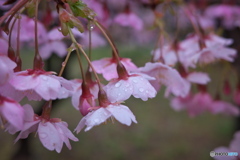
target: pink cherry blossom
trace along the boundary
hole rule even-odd
[[[239,156],[240,150],[240,131],[238,131],[234,134],[234,138],[230,143],[229,147],[219,147],[214,149],[215,152],[237,152],[238,154],[238,156],[214,156],[213,158],[216,160],[236,160],[240,159],[240,154]]]
[[[28,17],[25,15],[21,15],[21,20],[20,27],[21,25],[20,36],[20,42],[33,42],[35,34],[34,26],[34,21],[33,19]],[[47,39],[47,32],[43,24],[39,21],[38,22],[38,37],[39,43],[42,43],[46,41]],[[12,34],[12,47],[15,48],[16,48],[17,33],[17,29],[18,25],[15,25]],[[7,39],[8,39],[8,35],[4,34],[3,33],[3,37]]]
[[[233,105],[230,103],[224,101],[218,100],[214,101],[213,102],[208,108],[209,111],[213,114],[214,114],[222,113],[226,115],[238,116],[240,113],[240,111],[238,107]]]
[[[162,59],[163,57],[164,63],[165,64],[170,66],[174,66],[177,63],[178,59],[176,54],[177,54],[174,48],[170,45],[165,45],[162,49],[162,51],[160,48],[155,50],[156,51],[152,51],[154,61],[159,61],[161,56]]]
[[[180,43],[179,46],[181,48],[185,51],[183,52],[179,52],[179,59],[182,64],[185,68],[186,69],[189,67],[195,68],[197,63],[204,64],[215,62],[217,60],[221,59],[232,62],[234,59],[236,55],[236,50],[226,47],[226,46],[231,44],[233,40],[223,38],[211,33],[200,38],[199,36],[195,35],[189,37]],[[205,44],[205,47],[200,47],[200,41]]]
[[[217,20],[221,19],[221,25],[227,29],[231,29],[235,27],[239,26],[240,22],[240,7],[238,6],[223,4],[218,4],[216,5],[212,5],[208,7],[205,11],[205,15],[210,18]]]
[[[203,85],[208,83],[210,80],[209,76],[208,75],[208,74],[201,72],[193,72],[189,73],[186,77],[186,81],[187,80],[192,83],[201,84]]]
[[[8,121],[8,123],[14,127],[17,132],[23,128],[23,123],[24,111],[21,105],[12,99],[5,97],[4,97],[0,95],[0,116],[6,120]]]
[[[78,141],[78,139],[69,131],[67,123],[60,120],[61,119],[54,118],[49,120],[43,119],[43,118],[36,115],[34,115],[34,111],[30,105],[25,105],[24,107],[26,116],[24,120],[24,124],[23,128],[19,134],[15,141],[15,144],[19,139],[26,138],[27,138],[30,133],[33,132],[37,132],[39,136],[39,138],[44,147],[48,149],[49,150],[55,150],[59,153],[60,153],[64,142],[68,148],[71,149],[71,146],[69,140],[70,139],[74,141]]]
[[[100,60],[96,60],[92,62],[92,64],[97,73],[102,74],[105,79],[109,81],[110,80],[114,78],[118,78],[117,69],[117,61],[113,58],[104,58]],[[131,59],[125,58],[121,58],[120,60],[121,62],[128,71],[133,71],[137,69],[136,65],[135,64],[131,62]]]
[[[29,69],[29,70],[18,72],[17,71],[13,77],[9,80],[10,84],[17,90],[19,90],[25,92],[29,92],[34,95],[27,98],[33,97],[31,98],[37,97],[41,97],[46,100],[54,99],[59,98],[65,98],[71,94],[65,92],[71,92],[71,90],[73,90],[72,85],[71,87],[72,83],[60,77],[53,75],[53,72],[48,72],[41,70],[33,70]],[[64,88],[66,89],[62,89],[62,87]]]
[[[233,62],[237,52],[235,49],[228,48],[220,46],[212,46],[214,47],[205,48],[203,49],[193,57],[195,60],[196,63],[197,61],[201,64],[206,64],[214,62],[219,59],[225,60],[231,62]]]
[[[219,100],[213,100],[211,96],[211,95],[205,92],[201,92],[194,95],[190,94],[187,96],[183,98],[181,97],[176,97],[171,100],[171,107],[177,111],[184,110],[186,109],[191,117],[194,117],[206,111],[208,111],[212,113],[213,114],[217,114],[221,113],[222,114],[235,116],[239,115],[240,111],[237,107],[227,102],[226,102]]]
[[[188,96],[183,98],[181,97],[177,97],[172,99],[171,104],[171,106],[175,109],[179,110],[186,109],[191,117],[194,117],[202,113],[207,110],[210,105],[211,105],[213,101],[211,96],[207,93],[201,93],[201,92],[195,95],[188,95]]]
[[[107,7],[105,6],[107,5],[96,0],[84,0],[84,1],[88,6],[90,8],[97,14],[96,19],[99,19],[97,20],[101,22],[101,24],[103,24],[105,26],[109,26],[109,25],[111,22],[111,18],[109,16],[109,12]]]
[[[12,85],[7,82],[8,83],[4,83],[6,84],[0,86],[0,94],[3,96],[8,97],[15,100],[15,101],[20,102],[26,95],[28,96],[32,95],[34,96],[38,94],[31,94],[28,92],[24,92],[24,93],[21,91],[15,89]],[[37,97],[31,98],[30,96],[31,101],[33,99],[41,100],[42,99],[39,95],[38,99]]]
[[[117,15],[114,19],[114,22],[117,23],[122,26],[128,26],[134,28],[134,29],[139,31],[143,29],[143,23],[141,19],[135,14],[131,12],[127,13],[121,13]]]
[[[16,63],[9,59],[7,56],[0,54],[0,78],[1,76],[0,81],[0,85],[1,85],[5,84],[13,73],[13,69],[16,67]]]
[[[67,53],[67,48],[66,44],[61,41],[64,37],[60,31],[59,32],[58,28],[55,28],[48,32],[46,40],[41,46],[39,52],[42,58],[44,59],[48,59],[52,54],[53,53],[57,54],[60,57],[64,57]]]
[[[136,98],[140,98],[144,101],[148,100],[148,98],[153,98],[155,97],[157,92],[149,82],[148,80],[154,80],[154,78],[148,76],[143,74],[137,73],[135,74],[130,74],[128,78],[126,79],[115,79],[110,81],[104,88],[107,94],[110,101],[111,102],[121,102],[126,100],[132,95]]]
[[[180,96],[184,97],[188,94],[190,87],[188,83],[181,77],[177,70],[159,62],[155,63],[151,63],[149,62],[143,67],[139,68],[139,72],[140,71],[149,75],[156,78],[156,80],[155,80],[158,84],[162,84],[166,86],[167,88],[165,94],[167,96],[170,94],[168,93],[172,93],[176,96]],[[159,88],[159,86],[153,86],[158,90]]]
[[[106,46],[107,43],[105,39],[97,32],[92,30],[91,33],[91,44],[93,48],[101,47]],[[88,33],[87,31],[83,33],[82,38],[80,41],[80,42],[83,46],[85,48],[89,47],[89,31]]]
[[[72,93],[72,97],[71,102],[72,100],[72,105],[73,105],[75,109],[79,110],[79,101],[80,97],[82,94],[82,89],[81,84],[82,86],[82,80],[78,79],[74,79],[73,81],[72,79],[74,91],[73,89]],[[90,91],[93,96],[94,99],[93,100],[98,98],[98,93],[99,89],[97,83],[93,82],[95,83],[89,84],[88,84]]]
[[[126,125],[129,126],[130,126],[132,122],[137,123],[136,118],[128,107],[120,104],[111,104],[106,107],[107,108],[101,107],[98,109],[88,113],[85,117],[82,118],[75,130],[78,134],[86,125],[85,131],[89,131],[92,127],[99,125],[106,121],[108,118],[112,117],[114,118],[121,123]]]

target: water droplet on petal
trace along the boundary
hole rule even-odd
[[[127,89],[123,90],[127,92],[128,90]]]
[[[127,82],[126,87],[129,87],[131,85],[128,83]]]
[[[46,81],[47,79],[48,81],[48,77],[44,76],[41,78]]]
[[[115,87],[120,87],[121,83],[119,82],[118,81],[115,85]]]
[[[139,82],[138,81],[134,79],[133,82],[135,83]]]
[[[143,88],[139,88],[139,91],[142,92],[145,90]]]
[[[97,122],[96,123],[100,121],[98,118],[93,120],[95,121],[93,122]]]
[[[39,133],[39,137],[43,139],[47,137],[47,134],[45,133]]]
[[[146,93],[149,93],[148,89],[147,91],[146,89]]]

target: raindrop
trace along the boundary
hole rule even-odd
[[[128,83],[127,82],[126,87],[129,87],[131,85]]]
[[[134,79],[133,82],[135,83],[139,82],[138,81]]]
[[[98,118],[93,121],[96,122],[96,123],[100,121]]]
[[[119,82],[118,81],[115,85],[115,87],[120,87],[121,83]]]
[[[39,137],[43,139],[47,137],[47,134],[45,133],[39,133]]]
[[[46,81],[47,79],[48,81],[48,77],[44,76],[41,78]]]
[[[88,28],[89,30],[93,30],[94,28],[94,26],[91,22],[89,25],[88,23]]]
[[[143,88],[139,88],[139,91],[142,92],[145,90]]]
[[[146,93],[149,93],[148,89],[147,91],[146,89]]]

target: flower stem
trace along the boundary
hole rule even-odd
[[[17,67],[13,70],[16,72],[17,71],[21,71],[22,63],[20,56],[20,36],[21,22],[21,18],[19,14],[18,17],[18,23],[17,38],[17,48],[15,62],[17,63]]]
[[[50,115],[52,108],[52,100],[49,101],[44,104],[42,113],[41,117],[46,120],[49,120],[50,119]]]
[[[93,66],[92,65],[91,61],[90,60],[85,52],[79,44],[77,43],[75,38],[74,37],[70,28],[67,29],[69,29],[69,33],[72,40],[75,45],[77,51],[78,53],[78,48],[80,50],[87,60],[89,65],[90,65],[91,68],[97,81],[98,85],[100,90],[102,90],[102,88],[99,77],[98,77],[96,72]]]
[[[71,39],[73,43],[75,46],[77,54],[77,56],[80,68],[82,77],[82,80],[85,81],[85,77],[82,64],[81,61],[80,53],[79,52],[78,47],[79,49],[78,44],[72,32],[70,27],[68,27],[68,31]]]
[[[99,22],[95,20],[94,22],[95,24],[101,31],[109,43],[112,49],[116,59],[118,62],[119,63],[120,63],[120,59],[115,45],[113,41],[112,41],[110,37],[107,33],[104,28]]]
[[[62,62],[62,66],[60,71],[58,75],[60,77],[61,77],[65,68],[70,56],[72,51],[68,51],[67,55],[63,63]]]

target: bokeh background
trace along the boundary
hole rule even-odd
[[[37,135],[31,134],[28,141],[29,146],[21,146],[21,142],[13,143],[16,136],[8,135],[3,128],[0,132],[0,160],[20,159],[20,156],[15,155],[20,147],[23,149],[29,149],[31,155],[30,159],[39,160],[47,159],[56,160],[118,160],[147,160],[209,160],[213,159],[209,155],[210,151],[219,146],[228,146],[233,134],[235,130],[235,118],[205,113],[191,119],[185,111],[179,112],[174,111],[169,105],[169,100],[164,98],[164,88],[162,88],[157,97],[148,101],[144,102],[138,99],[131,98],[124,103],[130,108],[137,118],[138,124],[133,124],[129,127],[120,124],[115,120],[113,124],[110,120],[105,124],[95,127],[88,132],[81,131],[77,136],[80,142],[71,142],[72,146],[72,150],[68,150],[65,145],[61,153],[57,153],[54,151],[49,151],[43,147],[39,140]],[[69,127],[72,132],[82,117],[79,112],[72,107],[70,99],[66,99],[54,103],[54,108],[52,118],[60,118],[69,124]],[[131,45],[119,46],[120,55],[123,57],[129,57],[139,66],[143,66],[145,62],[151,58],[150,53],[150,47],[135,47]],[[70,78],[80,78],[79,68],[74,54],[73,54],[67,67],[65,74]],[[97,59],[111,56],[111,49],[104,47],[93,51],[93,59]],[[49,67],[58,72],[62,61],[58,57],[54,57],[46,63],[46,67]],[[32,61],[33,51],[27,50],[22,54],[25,68],[32,66]],[[211,82],[213,86],[211,90],[214,90],[214,82]],[[215,73],[219,66],[215,66]],[[36,111],[38,104],[34,104]],[[214,74],[210,76],[213,78]]]

